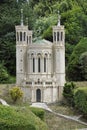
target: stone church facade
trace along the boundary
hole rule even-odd
[[[58,17],[58,23],[57,25],[53,27],[53,42],[48,41],[44,39],[41,39],[37,38],[37,40],[33,42],[32,37],[32,31],[30,30],[28,30],[28,26],[25,26],[23,23],[23,18],[21,21],[21,25],[16,26],[16,84],[21,87],[24,93],[24,100],[28,100],[32,102],[44,102],[49,103],[56,102],[60,100],[61,100],[62,96],[63,87],[65,82],[65,35],[64,26],[60,25],[60,14]]]

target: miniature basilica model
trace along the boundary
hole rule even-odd
[[[54,26],[53,29],[53,43],[44,39],[37,39],[34,43],[32,40],[32,31],[30,30],[28,30],[28,26],[25,26],[23,23],[23,13],[22,11],[21,25],[16,26],[16,84],[21,87],[24,93],[24,100],[28,100],[31,102],[43,102],[50,103],[59,101],[62,97],[63,88],[65,81],[65,38],[64,25],[63,27],[60,23],[60,15],[58,15],[58,22],[57,26]]]

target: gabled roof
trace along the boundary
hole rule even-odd
[[[49,41],[44,39],[38,39],[34,41],[33,44],[37,44],[44,45],[52,45],[52,42]]]

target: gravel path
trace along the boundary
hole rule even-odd
[[[0,102],[2,105],[9,106],[9,104],[6,104],[8,103],[4,100],[0,98]]]
[[[32,103],[31,107],[35,107],[42,108],[58,116],[66,119],[69,120],[75,121],[79,123],[87,126],[87,123],[80,120],[80,117],[83,115],[75,116],[69,116],[58,113],[57,113],[53,111],[44,103]],[[87,130],[87,128],[85,129],[81,129],[83,130]]]
[[[52,110],[44,103],[32,103],[31,107],[35,107],[42,108],[48,111],[52,112]]]

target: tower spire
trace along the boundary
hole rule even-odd
[[[21,26],[23,26],[23,9],[21,9]]]
[[[28,16],[26,19],[26,24],[28,27]]]
[[[57,26],[60,26],[60,20],[61,18],[59,10],[58,11],[58,22]]]

